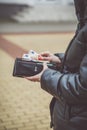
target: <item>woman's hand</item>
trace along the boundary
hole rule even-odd
[[[48,51],[44,52],[43,51],[40,55],[42,56],[42,60],[46,61],[53,62],[60,64],[61,64],[61,60],[56,56],[53,54],[52,54]]]
[[[43,63],[43,70],[38,74],[34,76],[27,77],[23,77],[26,78],[28,80],[35,82],[40,82],[41,78],[42,75],[44,71],[48,68],[46,64],[47,63]]]

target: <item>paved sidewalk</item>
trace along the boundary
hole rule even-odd
[[[48,50],[54,53],[59,51],[60,52],[64,52],[69,42],[73,36],[73,33],[62,33],[46,34],[42,33],[44,34],[7,34],[0,35],[0,130],[51,130],[49,127],[50,120],[49,109],[49,104],[52,97],[52,96],[41,89],[39,83],[34,83],[21,78],[16,78],[12,76],[14,61],[14,59],[18,56],[16,55],[20,56],[25,52],[31,49],[33,49],[38,52],[45,51],[43,50]]]

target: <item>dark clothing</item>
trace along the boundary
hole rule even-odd
[[[83,22],[84,24],[84,14],[85,8],[84,10],[85,6],[84,0],[74,0],[75,5],[76,13],[78,20],[82,26]]]
[[[53,106],[51,105],[53,107],[51,111],[53,124],[54,126],[54,130],[84,130],[82,129],[87,130],[87,25],[86,21],[87,11],[87,1],[85,0],[75,0],[76,10],[77,15],[79,12],[79,10],[77,10],[77,1],[81,1],[80,2],[84,1],[85,5],[84,11],[83,9],[84,14],[79,14],[80,18],[78,18],[80,24],[80,21],[82,16],[84,25],[79,28],[67,49],[64,56],[59,54],[55,54],[61,59],[62,63],[61,69],[58,71],[53,70],[49,69],[45,70],[41,78],[41,85],[42,89],[43,89],[49,93],[54,97],[53,99],[55,103],[53,103]],[[79,7],[81,7],[82,8],[80,4]]]

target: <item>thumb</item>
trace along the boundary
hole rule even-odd
[[[43,62],[43,70],[46,70],[48,68],[47,63],[48,62]]]

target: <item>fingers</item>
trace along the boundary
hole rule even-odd
[[[47,61],[51,61],[52,57],[52,54],[48,51],[44,51],[46,52],[42,52],[40,55],[42,56],[42,60]]]
[[[43,57],[43,60],[46,61],[50,61],[51,59],[51,57]]]
[[[40,80],[41,79],[37,76],[32,76],[30,77],[26,77],[24,78],[33,82],[39,82]]]
[[[43,65],[43,71],[45,71],[48,67],[46,62],[44,62]]]
[[[48,51],[44,51],[46,52],[42,52],[41,55],[42,56],[49,56],[51,53]]]

